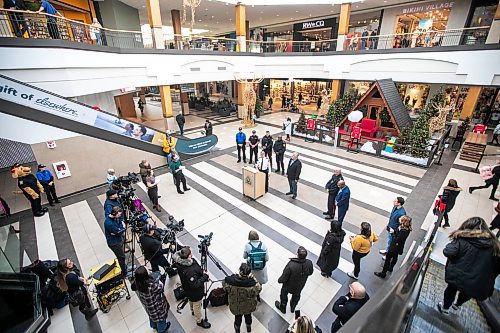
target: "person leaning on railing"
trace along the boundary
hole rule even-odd
[[[27,32],[29,38],[29,28],[27,23],[24,17],[24,14],[19,12],[8,12],[8,16],[12,26],[14,30],[14,34],[18,37],[23,37]],[[18,10],[22,10],[26,11],[27,9],[25,5],[23,0],[4,0],[4,9]]]
[[[97,18],[94,18],[90,28],[90,36],[92,40],[92,41],[96,41],[96,44],[101,45],[102,45],[101,32],[102,26],[99,22]]]
[[[57,26],[57,22],[56,17],[53,17],[57,15],[61,17],[65,17],[57,11],[47,0],[39,0],[41,4],[40,8],[37,12],[37,13],[41,13],[43,12],[50,15],[47,15],[47,27],[49,34],[50,35],[52,39],[60,39],[60,35],[59,30]],[[49,16],[53,14],[54,16]]]

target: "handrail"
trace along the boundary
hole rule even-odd
[[[370,299],[342,328],[339,332],[359,332],[368,333],[391,332],[405,332],[411,323],[414,312],[418,304],[418,299],[428,265],[430,255],[436,234],[442,221],[445,207],[442,205],[439,210],[439,214],[436,221],[429,227],[420,247],[420,252],[415,253],[414,260],[406,262],[399,270],[393,273],[393,278],[379,288],[378,290]]]
[[[489,26],[479,26],[481,27],[458,28],[443,30],[431,30],[369,36],[352,36],[348,34],[341,38],[297,41],[298,40],[245,40],[249,52],[265,53],[270,52],[287,52],[338,51],[337,43],[344,43],[340,49],[353,51],[373,49],[419,47],[433,47],[484,43]],[[98,27],[61,16],[33,11],[27,11],[12,9],[0,9],[6,17],[0,17],[6,24],[0,25],[0,35],[7,37],[16,36],[21,37],[26,32],[20,32],[27,24],[27,19],[32,27],[28,30],[28,37],[41,38],[47,38],[51,32],[47,21],[47,28],[39,27],[35,31],[35,35],[30,37],[30,33],[36,25],[37,18],[44,23],[51,17],[55,29],[62,28],[68,31],[62,39],[85,43],[96,44],[126,48],[136,48],[153,47],[152,32],[113,29]],[[190,43],[189,48],[201,48],[202,50],[235,51],[236,46],[242,47],[238,39],[233,38],[199,35],[163,34],[163,42],[166,48],[168,43],[173,43],[174,47],[178,49],[186,48],[186,43]],[[408,39],[415,37],[426,38],[425,42],[410,43]],[[216,48],[209,45],[214,41],[220,41],[223,47]],[[42,35],[38,35],[39,29],[46,29]],[[145,37],[150,42],[144,42]],[[231,43],[227,49],[227,42]]]

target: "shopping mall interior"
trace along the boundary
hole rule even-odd
[[[358,1],[330,0],[0,0],[0,207],[0,332],[100,333],[199,332],[313,333],[318,332],[500,332],[500,209],[498,187],[500,172],[500,9],[499,0],[362,0]]]

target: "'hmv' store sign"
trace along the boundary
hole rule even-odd
[[[319,20],[317,21],[303,22],[302,25],[302,30],[312,29],[317,28],[321,28],[325,26],[325,21],[323,20]]]

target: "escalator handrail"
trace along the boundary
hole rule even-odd
[[[342,328],[339,332],[347,332],[351,333],[356,332],[370,333],[391,332],[406,332],[411,322],[414,311],[418,304],[418,298],[423,284],[423,280],[428,266],[430,253],[440,224],[443,218],[444,206],[442,206],[434,222],[428,230],[421,244],[420,250],[415,255],[413,260],[407,262],[397,271],[393,272],[393,278],[381,286],[380,288],[370,299]]]

